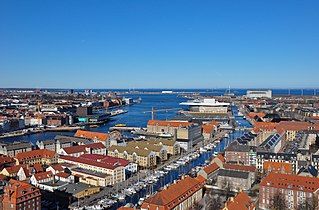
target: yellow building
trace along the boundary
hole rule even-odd
[[[57,157],[58,157],[55,151],[51,151],[46,149],[42,149],[38,150],[35,150],[24,152],[18,154],[13,158],[17,161],[16,162],[17,165],[22,164],[26,164],[30,166],[36,164],[46,165],[47,166],[57,163]]]

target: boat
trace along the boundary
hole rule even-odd
[[[138,202],[138,205],[142,205],[142,203],[143,203],[145,199],[144,198],[140,198]]]
[[[126,124],[116,124],[115,127],[126,127]]]
[[[162,133],[158,135],[159,137],[166,138],[170,138],[173,136],[171,134],[167,133]]]
[[[96,125],[90,125],[89,127],[92,128],[96,128],[100,126]]]

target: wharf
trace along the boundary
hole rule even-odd
[[[138,131],[144,129],[140,127],[127,127],[113,126],[115,127],[110,127],[109,130],[110,132],[115,130],[122,131]]]

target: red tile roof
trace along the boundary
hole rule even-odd
[[[311,177],[307,177],[289,174],[278,174],[280,173],[271,172],[265,177],[259,185],[260,186],[277,188],[278,189],[285,189],[301,191],[308,192],[314,192],[319,189],[319,179],[317,178]]]
[[[17,160],[20,162],[28,160],[38,159],[42,158],[46,158],[50,159],[53,158],[56,153],[53,151],[45,149],[41,149],[39,150],[35,150],[19,153],[16,156]]]
[[[53,177],[53,173],[50,171],[45,171],[47,172],[43,172],[37,173],[33,175],[37,181],[40,181],[48,178]]]
[[[217,122],[213,121],[207,124],[204,124],[202,125],[203,133],[209,133],[209,134],[220,124]]]
[[[251,118],[255,118],[253,117],[258,116],[260,118],[266,117],[265,116],[265,114],[264,113],[252,112],[250,113],[249,114],[250,119]]]
[[[63,148],[64,151],[68,154],[72,154],[84,152],[84,153],[86,152],[86,148],[97,149],[99,149],[106,148],[103,143],[99,142],[98,143],[88,144],[83,145],[79,145],[68,147]]]
[[[217,158],[219,159],[224,163],[225,163],[225,159],[223,155],[222,154],[218,154]]]
[[[84,154],[79,157],[65,156],[60,156],[60,159],[63,160],[84,164],[95,166],[103,168],[114,169],[121,166],[125,167],[130,162],[124,159],[101,155],[95,154]]]
[[[63,167],[59,164],[55,164],[50,166],[56,171],[64,171]]]
[[[90,131],[78,130],[77,131],[74,135],[75,137],[79,137],[88,139],[101,141],[104,142],[108,139],[109,135],[106,133],[94,132]]]
[[[42,164],[34,164],[32,167],[36,170],[37,174],[39,172],[43,172],[44,171],[41,165]]]
[[[36,197],[41,197],[41,194],[39,189],[25,182],[19,181],[12,179],[11,179],[8,184],[5,188],[5,194],[4,198],[2,202],[5,203],[20,204],[18,203],[26,202],[26,200],[31,200],[35,198]],[[19,197],[19,202],[18,200]]]
[[[256,167],[252,166],[243,165],[235,164],[225,164],[222,166],[226,169],[228,169],[240,171],[252,172],[256,172]]]
[[[207,166],[202,170],[204,170],[206,174],[210,174],[219,169],[219,167],[216,163],[212,163],[214,164],[211,164]]]
[[[9,167],[7,167],[5,168],[9,174],[13,174],[18,172],[19,171],[21,167],[26,168],[29,166],[25,164],[21,164],[23,165],[17,165]]]
[[[187,199],[203,187],[203,183],[202,183],[195,178],[192,178],[188,176],[181,180],[180,180],[175,184],[170,185],[167,189],[165,189],[157,193],[152,197],[143,202],[142,207],[143,208],[147,208],[148,210],[165,209],[172,209],[180,203]]]
[[[255,206],[255,202],[254,204],[250,197],[243,192],[239,192],[235,197],[230,199],[226,204],[228,210],[249,210],[254,208]]]
[[[291,163],[277,162],[268,161],[264,161],[263,165],[263,169],[264,171],[268,171],[268,170],[272,172],[285,173],[292,173],[292,165]]]
[[[55,176],[65,178],[67,178],[71,175],[69,174],[64,172],[60,172],[56,174],[55,175]]]
[[[155,125],[162,126],[179,127],[186,127],[195,123],[187,122],[172,121],[156,120],[149,120],[148,122],[148,126],[149,125],[157,126]]]
[[[3,164],[15,162],[15,161],[12,157],[4,156],[0,156],[0,165]]]

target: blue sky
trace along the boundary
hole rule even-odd
[[[179,0],[144,0],[46,0],[32,1],[1,0],[0,5],[0,87],[99,88],[222,88],[230,86],[236,88],[251,88],[318,87],[319,68],[319,1],[271,0],[217,0],[197,1]]]

